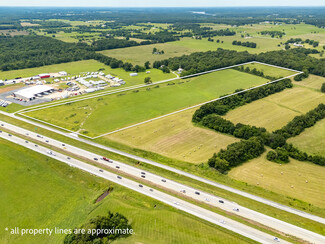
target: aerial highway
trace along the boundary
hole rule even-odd
[[[3,128],[20,134],[49,145],[64,150],[68,153],[80,156],[87,159],[104,165],[112,170],[120,172],[137,179],[138,178],[167,190],[175,192],[198,201],[203,202],[211,206],[216,207],[259,223],[281,232],[292,235],[313,243],[325,243],[325,237],[323,236],[307,230],[285,222],[239,205],[238,204],[208,193],[199,190],[166,178],[160,176],[127,164],[117,161],[109,160],[107,155],[99,155],[62,142],[13,125],[11,124],[0,121],[1,125]],[[28,144],[28,140],[24,143]]]
[[[62,131],[40,123],[20,117],[10,113],[0,111],[3,114],[25,122],[48,130],[57,133],[74,139],[79,141],[105,150],[111,152],[139,161],[173,172],[193,179],[203,183],[211,185],[218,188],[223,189],[228,191],[251,199],[285,211],[298,215],[302,217],[307,218],[320,223],[325,224],[325,219],[321,217],[281,204],[261,197],[257,196],[235,188],[224,185],[202,177],[180,170],[166,165],[155,162],[151,160],[140,157],[117,149],[102,145],[93,141],[87,140],[79,137],[75,134],[71,133],[67,133]]]
[[[65,163],[72,167],[77,168],[108,180],[160,201],[183,211],[234,232],[261,243],[275,243],[279,242],[284,243],[290,243],[276,237],[240,223],[231,219],[215,213],[193,204],[147,186],[102,169],[63,154],[49,149],[43,146],[30,142],[26,142],[26,140],[6,132],[2,131],[0,134],[0,138],[5,139],[52,158]]]

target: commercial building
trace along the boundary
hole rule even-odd
[[[15,97],[28,101],[35,99],[36,97],[40,97],[46,93],[51,93],[55,90],[52,87],[44,85],[38,85],[24,89],[22,89],[18,91],[13,94]]]

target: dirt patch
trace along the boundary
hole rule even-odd
[[[3,93],[11,91],[24,86],[24,84],[20,83],[19,84],[4,86],[5,87],[0,87],[0,93]]]
[[[97,203],[101,201],[108,195],[109,195],[109,193],[114,189],[110,187],[111,188],[109,188],[105,191],[103,191],[105,192],[101,194],[95,201],[95,203]]]

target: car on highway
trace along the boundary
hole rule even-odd
[[[37,147],[39,146],[35,144],[34,146]]]
[[[56,156],[56,154],[50,150],[47,152],[49,155]]]
[[[279,242],[280,242],[279,238],[278,237],[274,237],[274,241]]]
[[[122,177],[121,176],[117,176],[118,179],[122,179]]]
[[[142,178],[145,178],[145,175],[141,175]]]
[[[141,172],[141,174],[145,175],[145,172]]]
[[[143,187],[143,185],[141,184],[139,184],[139,187]]]
[[[219,200],[219,203],[224,203],[224,201],[223,200]]]
[[[117,166],[115,167],[118,169],[121,167]]]
[[[162,182],[166,182],[166,180],[164,179],[161,180]]]
[[[38,135],[36,135],[38,136],[36,137],[43,138],[42,136]]]
[[[103,172],[105,172],[101,169],[98,171]]]
[[[62,146],[65,146],[65,144],[62,144]]]
[[[49,143],[48,139],[47,141],[46,139],[46,143]]]
[[[28,143],[28,141],[25,141],[25,143]]]
[[[98,158],[94,158],[95,161],[98,161]]]
[[[233,208],[234,211],[239,212],[239,208]]]
[[[179,192],[181,192],[185,194],[186,192],[184,189]]]
[[[152,192],[153,192],[153,189],[148,189]]]
[[[4,126],[4,124],[1,124],[1,126]]]
[[[175,205],[179,205],[179,203],[178,202],[174,202]]]
[[[102,157],[102,160],[112,163],[113,161],[105,157]]]
[[[1,133],[2,133],[1,129],[0,132]]]
[[[29,135],[29,133],[26,133],[26,135]]]
[[[68,157],[66,158],[69,160],[72,158]]]
[[[11,137],[13,135],[9,134],[7,135]]]
[[[200,195],[200,192],[196,191],[195,194]]]

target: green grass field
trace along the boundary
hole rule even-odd
[[[314,108],[319,104],[325,102],[325,98],[323,94],[308,88],[295,86],[294,88],[288,89],[265,98],[258,100],[246,105],[237,108],[227,113],[224,117],[234,123],[241,123],[253,125],[266,128],[267,130],[272,131],[279,129],[293,119],[295,116],[303,114]]]
[[[325,208],[324,196],[325,192],[325,180],[324,176],[325,172],[325,167],[320,166],[310,163],[297,161],[291,158],[289,164],[282,164],[282,165],[266,160],[266,152],[258,158],[254,159],[231,170],[228,175],[232,178],[254,185],[262,187],[267,190],[285,195],[308,202],[322,208]]]
[[[317,122],[313,127],[305,129],[306,130],[299,135],[295,137],[289,139],[288,142],[292,143],[300,149],[308,153],[316,155],[320,155],[325,156],[325,125],[325,121],[324,119],[322,120]]]
[[[270,66],[258,63],[252,63],[243,66],[244,68],[249,67],[250,69],[251,70],[255,68],[256,70],[261,71],[265,74],[264,75],[270,76],[272,77],[281,78],[289,76],[298,73],[293,71]]]
[[[249,243],[239,236],[209,224],[150,198],[73,168],[49,158],[1,139],[0,156],[1,160],[0,171],[0,212],[1,216],[0,229],[0,243],[62,243],[64,235],[56,234],[49,237],[44,235],[32,236],[14,236],[5,231],[5,227],[12,228],[16,227],[25,228],[52,228],[56,227],[72,229],[80,226],[89,219],[98,215],[103,215],[108,211],[119,212],[128,218],[135,232],[134,236],[116,241],[115,243],[218,243]],[[109,187],[113,187],[113,191],[103,200],[98,203],[94,203],[98,196]]]
[[[71,130],[78,131],[82,128],[81,132],[88,131],[87,135],[97,135],[140,122],[212,99],[216,98],[227,93],[230,93],[239,88],[247,88],[266,83],[266,79],[234,70],[229,69],[211,73],[186,80],[177,80],[174,85],[162,84],[158,88],[154,85],[148,90],[144,88],[137,92],[131,91],[88,100],[41,110],[27,112],[26,115],[34,117]],[[57,113],[64,115],[58,119]]]
[[[104,137],[106,138],[136,148],[157,153],[168,157],[196,164],[205,162],[216,152],[234,142],[238,141],[236,138],[210,130],[204,128],[200,128],[196,126],[191,122],[193,114],[197,108],[194,108],[141,125],[119,132]]]
[[[185,47],[175,45],[167,43],[161,44],[156,44],[132,47],[116,49],[101,51],[102,54],[122,60],[128,62],[135,64],[141,65],[143,66],[146,61],[150,61],[151,65],[155,61],[166,59],[177,56],[181,56],[195,52],[195,50]],[[153,47],[160,50],[164,50],[165,54],[160,55],[152,54]]]
[[[314,89],[320,91],[322,84],[325,83],[325,78],[320,76],[313,75],[309,75],[309,77],[303,80],[298,82],[294,82],[295,85],[301,86]]]

